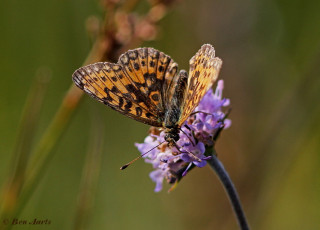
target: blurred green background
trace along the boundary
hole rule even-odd
[[[217,151],[237,188],[252,229],[268,230],[279,229],[320,229],[320,108],[318,104],[320,100],[320,1],[279,0],[269,1],[222,1],[188,0],[177,3],[160,23],[160,32],[156,40],[143,45],[159,49],[174,58],[181,68],[188,69],[188,61],[204,42],[213,44],[217,55],[225,61],[219,78],[225,81],[224,96],[231,99],[232,112],[230,116],[233,122],[231,128],[223,132],[217,144]],[[19,218],[29,220],[36,219],[50,219],[52,224],[44,226],[16,226],[12,229],[72,229],[77,221],[76,214],[87,150],[93,136],[103,133],[103,146],[100,164],[100,175],[94,192],[92,210],[89,216],[87,229],[173,229],[177,230],[196,229],[238,229],[234,215],[221,185],[209,167],[194,170],[183,179],[175,191],[167,193],[168,185],[160,194],[153,193],[154,183],[147,177],[152,167],[140,160],[123,172],[118,168],[138,155],[134,142],[142,142],[149,127],[124,117],[85,95],[60,141],[54,149],[54,154],[40,183]],[[38,1],[5,0],[1,2],[0,15],[1,84],[0,97],[0,183],[5,183],[11,166],[12,154],[16,144],[18,130],[25,102],[33,81],[40,68],[51,73],[51,79],[44,97],[44,102],[34,142],[38,141],[52,118],[71,84],[71,76],[74,70],[81,66],[91,46],[85,29],[85,20],[92,15],[103,17],[99,1],[87,0],[58,1],[54,0]],[[91,128],[96,119],[100,122],[99,128]]]

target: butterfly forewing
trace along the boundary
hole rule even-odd
[[[215,57],[215,51],[213,47],[208,44],[204,44],[201,48],[190,60],[190,68],[189,73],[188,84],[183,105],[181,105],[182,109],[182,113],[178,122],[181,127],[183,123],[190,115],[198,105],[200,101],[204,95],[216,80],[218,76],[222,63],[221,59]]]
[[[100,62],[80,68],[73,75],[73,79],[76,85],[97,100],[109,106],[113,109],[127,116],[139,121],[150,125],[159,127],[161,124],[158,120],[158,114],[148,108],[148,100],[141,95],[141,93],[131,88],[133,87],[128,87],[131,83],[120,66],[116,64]]]

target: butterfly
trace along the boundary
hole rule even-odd
[[[129,117],[146,124],[157,127],[163,128],[166,134],[165,139],[169,144],[173,144],[179,140],[179,133],[182,125],[194,110],[204,95],[216,80],[218,76],[222,63],[221,59],[215,56],[215,49],[209,44],[205,44],[199,50],[189,61],[190,66],[189,73],[184,70],[178,71],[178,65],[171,57],[153,48],[139,48],[128,51],[120,56],[117,63],[100,62],[82,67],[78,69],[73,73],[72,78],[75,84],[96,100]]]

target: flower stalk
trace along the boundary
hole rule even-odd
[[[213,153],[211,159],[207,160],[207,161],[210,166],[215,172],[220,180],[227,194],[234,211],[235,214],[237,218],[239,226],[241,230],[249,230],[249,226],[246,219],[244,211],[243,211],[239,197],[235,187],[232,181],[224,167],[222,163],[220,162],[215,153],[214,155]]]

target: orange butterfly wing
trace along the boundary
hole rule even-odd
[[[81,89],[97,100],[107,105],[113,109],[129,117],[141,122],[154,126],[161,127],[163,116],[166,110],[166,97],[164,90],[174,77],[176,73],[176,63],[167,55],[159,51],[152,48],[139,48],[134,50],[130,50],[122,55],[121,55],[117,64],[105,62],[97,63],[82,67],[75,71],[72,78],[76,85]]]
[[[189,61],[190,67],[187,87],[184,98],[184,102],[181,106],[182,108],[182,112],[177,125],[181,126],[184,122],[190,115],[198,105],[200,101],[205,94],[217,79],[220,69],[222,65],[222,59],[215,57],[215,51],[213,47],[208,44],[204,44],[200,49]]]

